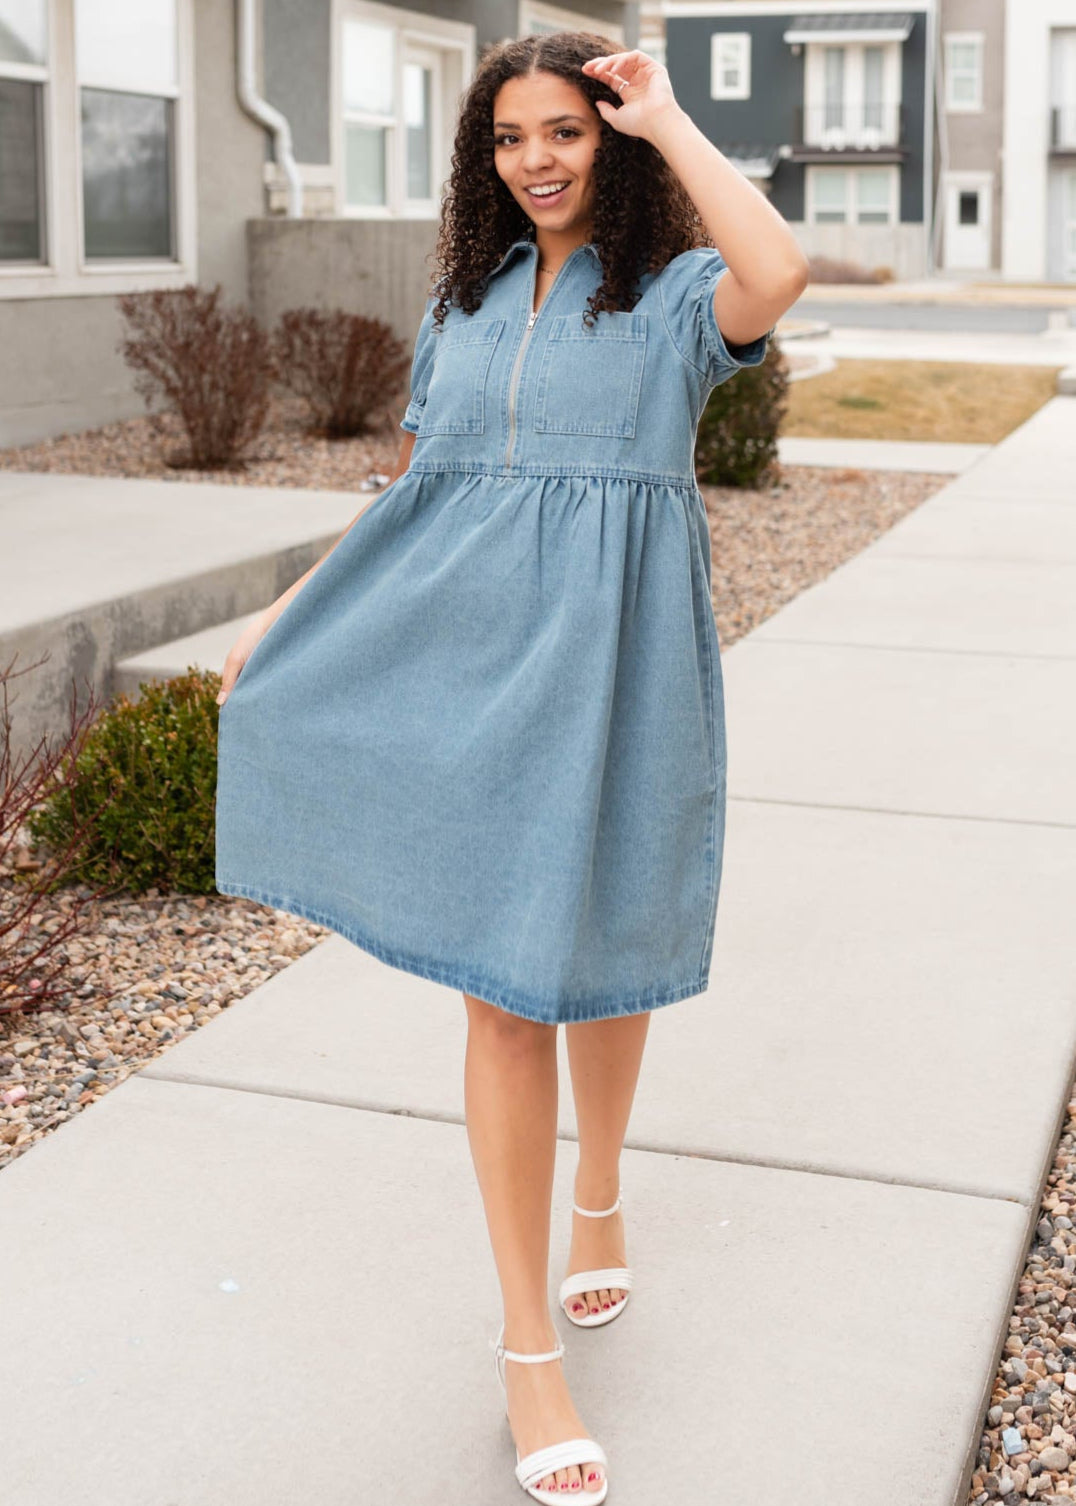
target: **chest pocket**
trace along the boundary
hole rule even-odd
[[[418,430],[418,436],[438,434],[481,434],[485,427],[486,394],[490,363],[505,324],[505,318],[480,318],[452,311],[441,332],[433,335],[435,355],[423,413]]]
[[[630,311],[602,311],[591,329],[583,325],[581,311],[553,317],[537,373],[534,418],[534,427],[537,432],[630,438],[635,436],[647,341],[647,314]]]

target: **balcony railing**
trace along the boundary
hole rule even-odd
[[[1076,152],[1076,104],[1053,106],[1050,113],[1050,150],[1060,152]]]
[[[799,146],[844,151],[866,151],[903,145],[906,139],[906,113],[904,105],[895,102],[841,103],[800,106],[795,107],[793,126],[795,143]]]

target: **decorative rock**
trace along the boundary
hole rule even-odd
[[[1039,1459],[1044,1469],[1056,1472],[1068,1470],[1072,1461],[1068,1453],[1064,1450],[1055,1446],[1050,1446],[1042,1451],[1039,1455]]]
[[[1002,1445],[1006,1453],[1011,1456],[1022,1451],[1025,1447],[1025,1441],[1019,1429],[1015,1427],[1009,1427],[1004,1430],[1001,1436]]]

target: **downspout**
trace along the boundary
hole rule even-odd
[[[934,205],[934,220],[931,237],[931,272],[935,273],[940,269],[942,236],[944,232],[949,160],[948,130],[945,103],[945,91],[943,75],[944,57],[935,32],[932,61],[934,104],[937,128],[938,150],[938,182]]]
[[[302,183],[294,156],[290,127],[286,117],[257,93],[255,86],[255,0],[238,0],[237,19],[237,92],[240,105],[256,121],[274,133],[274,161],[282,170],[287,180],[287,218],[302,218]]]

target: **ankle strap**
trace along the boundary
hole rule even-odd
[[[522,1353],[507,1349],[500,1343],[496,1343],[494,1346],[498,1355],[504,1358],[523,1363],[536,1363],[555,1360],[561,1358],[565,1352],[563,1343],[558,1344],[557,1348],[551,1351],[543,1353]]]
[[[618,1194],[616,1201],[611,1207],[604,1210],[596,1211],[584,1209],[577,1204],[573,1202],[574,1211],[586,1217],[597,1218],[608,1216],[616,1212],[621,1207],[622,1201],[622,1195]]]
[[[523,1353],[506,1349],[503,1343],[504,1324],[502,1325],[497,1338],[489,1341],[491,1348],[494,1352],[495,1368],[503,1383],[503,1363],[506,1358],[523,1363],[538,1363],[560,1359],[565,1353],[564,1344],[560,1341],[555,1349],[544,1353]]]

